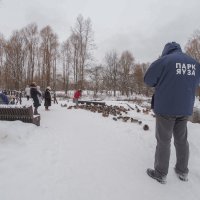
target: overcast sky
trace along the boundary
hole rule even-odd
[[[70,33],[70,28],[74,26],[78,15],[82,14],[85,19],[89,17],[92,22],[95,42],[97,46],[95,54],[100,63],[106,52],[116,49],[119,54],[125,50],[131,51],[137,62],[151,62],[159,56],[163,48],[164,44],[170,41],[175,41],[179,43],[184,47],[189,38],[192,36],[195,30],[200,29],[200,0],[113,0],[0,0],[0,32],[8,39],[13,30],[18,30],[31,23],[34,22],[38,25],[40,29],[49,24],[53,28],[54,32],[58,34],[60,41],[63,41],[69,37]]]

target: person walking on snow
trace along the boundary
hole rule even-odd
[[[147,173],[151,178],[155,179],[161,183],[166,183],[166,178],[168,173],[170,154],[170,148],[172,135],[173,135],[176,154],[176,162],[174,170],[180,180],[187,181],[188,177],[189,144],[187,138],[188,134],[187,125],[188,118],[191,114],[192,116],[195,97],[195,92],[200,81],[200,64],[194,59],[182,52],[180,45],[174,41],[166,44],[160,58],[152,63],[148,69],[144,77],[144,82],[149,86],[155,88],[155,91],[153,101],[153,109],[156,116],[156,128],[155,132],[157,143],[155,154],[154,169],[147,169]]]
[[[37,86],[35,82],[34,82],[32,83],[31,83],[30,87],[30,91],[31,97],[33,100],[34,111],[34,115],[39,115],[38,111],[38,107],[42,105],[40,104],[38,96],[41,96],[41,91],[40,93],[37,89]]]
[[[44,104],[46,112],[47,111],[49,110],[49,106],[51,106],[51,96],[50,92],[51,88],[48,86],[45,91],[44,97],[45,101]]]
[[[74,93],[73,101],[76,105],[78,108],[78,101],[79,99],[82,95],[82,90],[80,89],[78,90]]]

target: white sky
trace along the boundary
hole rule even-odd
[[[97,59],[102,60],[106,52],[116,49],[119,54],[124,50],[128,50],[132,52],[137,62],[151,62],[159,56],[163,48],[164,44],[170,41],[175,41],[181,44],[182,48],[195,31],[195,30],[200,29],[200,11],[199,13],[200,4],[200,0],[170,0],[166,1],[158,0],[141,0],[139,1],[133,0],[63,0],[0,0],[0,32],[3,33],[6,38],[11,34],[13,30],[20,29],[32,22],[37,23],[40,29],[47,25],[52,26],[53,30],[58,34],[60,41],[64,41],[70,34],[70,29],[75,23],[76,19],[79,14],[82,14],[85,19],[89,17],[92,22],[97,49],[95,53]]]

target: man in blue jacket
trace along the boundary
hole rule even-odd
[[[170,147],[172,135],[173,135],[176,152],[176,160],[175,171],[180,180],[187,181],[188,179],[188,172],[189,146],[187,138],[187,125],[188,117],[192,115],[195,97],[195,92],[200,81],[200,64],[195,60],[182,52],[180,45],[175,42],[171,42],[166,44],[160,58],[152,63],[145,74],[144,81],[148,86],[156,88],[153,98],[153,107],[156,117],[156,138],[157,142],[154,165],[154,169],[147,169],[147,174],[161,183],[166,183],[166,177],[168,173],[170,154]]]

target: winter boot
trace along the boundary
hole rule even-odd
[[[182,181],[183,181],[187,182],[188,180],[188,174],[186,173],[181,173],[180,171],[175,168],[174,169],[174,170],[178,178]]]
[[[39,115],[39,114],[37,110],[37,108],[35,108],[34,111],[34,115]]]
[[[164,184],[166,183],[166,176],[162,175],[158,172],[156,170],[150,169],[148,167],[147,171],[146,171],[149,176],[154,179],[158,181],[159,183]]]
[[[46,109],[44,110],[49,111],[49,108],[47,107],[44,108]]]

